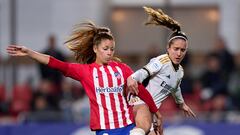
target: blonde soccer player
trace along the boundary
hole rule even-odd
[[[174,20],[160,10],[155,10],[151,8],[144,7],[146,12],[149,14],[149,20],[146,24],[162,25],[168,28],[173,31],[168,40],[166,47],[167,52],[156,57],[151,59],[148,64],[147,64],[142,68],[133,73],[128,79],[128,86],[130,90],[134,93],[138,93],[138,83],[147,82],[146,88],[150,93],[157,107],[159,108],[163,100],[167,98],[171,94],[174,98],[176,103],[186,116],[195,117],[197,116],[194,113],[190,108],[184,101],[181,91],[180,84],[184,74],[183,68],[180,64],[184,57],[187,51],[188,47],[188,38],[181,30],[179,23]],[[145,103],[137,97],[133,97],[129,100],[134,106],[134,112],[135,116],[136,126],[142,129],[147,133],[152,125],[152,115]],[[158,131],[157,134],[163,134],[162,129],[159,133]],[[156,134],[152,132],[151,134]]]

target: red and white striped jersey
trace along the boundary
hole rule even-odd
[[[60,70],[64,75],[72,78],[76,80],[80,81],[86,92],[89,98],[90,102],[90,127],[92,130],[103,129],[111,129],[120,128],[128,125],[133,123],[133,116],[132,109],[126,101],[125,96],[125,86],[127,77],[131,75],[132,71],[128,66],[122,63],[115,62],[111,62],[107,65],[99,65],[95,63],[90,64],[86,64],[68,63],[56,60],[56,59],[51,57],[48,66]]]

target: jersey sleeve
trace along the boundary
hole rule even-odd
[[[120,63],[123,65],[120,67],[124,68],[121,70],[125,71],[122,73],[124,74],[124,78],[128,78],[133,72],[133,70],[127,65],[123,63]]]
[[[141,69],[137,70],[134,74],[131,75],[135,80],[141,83],[149,76],[153,76],[151,75],[158,73],[156,72],[160,71],[161,67],[162,67],[162,63],[160,62],[158,58],[154,58],[150,60],[150,62]]]
[[[50,57],[50,59],[48,65],[49,67],[57,70],[61,72],[64,76],[69,77],[70,77],[76,80],[80,80],[82,77],[84,73],[83,74],[84,70],[82,64],[70,63],[61,61],[53,57]]]
[[[178,88],[176,92],[172,93],[173,96],[175,100],[176,104],[180,104],[184,103],[184,100],[181,92],[181,88]]]
[[[149,107],[149,110],[154,113],[158,111],[156,104],[155,104],[153,99],[149,92],[148,92],[142,84],[139,84],[138,87],[139,90],[138,97],[144,101]],[[131,68],[125,64],[124,63],[124,68],[123,70],[125,71],[126,75],[125,77],[128,78],[133,72]]]

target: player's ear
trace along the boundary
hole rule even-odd
[[[166,48],[167,54],[169,51],[170,46],[171,45],[167,44]]]
[[[97,50],[97,45],[93,45],[93,50],[96,54]]]

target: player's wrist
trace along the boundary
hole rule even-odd
[[[183,108],[183,107],[185,103],[183,102],[181,103],[177,103],[177,105],[179,108]]]
[[[159,110],[156,112],[155,111],[155,115],[158,119],[161,118],[162,118],[162,116]]]
[[[132,75],[130,76],[132,80],[137,81],[134,75]]]

